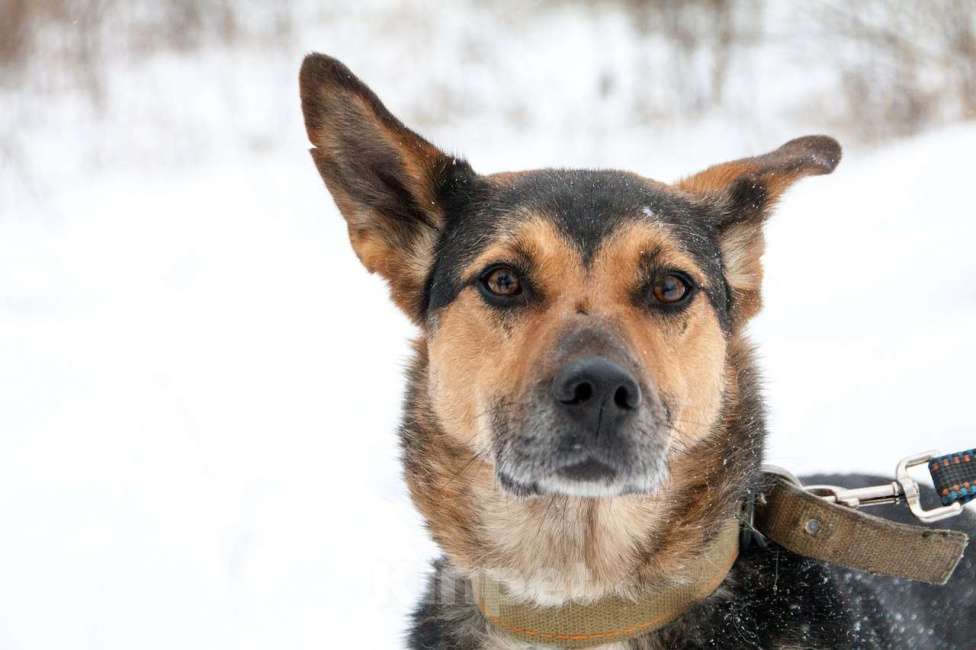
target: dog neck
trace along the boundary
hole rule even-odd
[[[693,559],[717,537],[757,481],[764,438],[763,418],[748,346],[740,342],[730,346],[727,378],[722,413],[708,436],[692,448],[670,454],[668,483],[654,494],[596,498],[563,496],[517,497],[502,490],[490,461],[466,448],[441,428],[428,400],[427,359],[422,344],[411,371],[405,418],[401,429],[406,477],[413,500],[426,519],[432,535],[459,573],[469,577],[486,576],[503,584],[513,596],[551,607],[570,601],[588,603],[610,595],[630,597],[685,580]]]

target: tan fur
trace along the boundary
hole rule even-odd
[[[558,325],[573,312],[572,296],[558,296],[559,286],[584,286],[584,280],[580,256],[559,236],[551,222],[541,218],[527,222],[508,238],[481,254],[463,275],[470,277],[492,261],[511,259],[518,249],[528,252],[538,265],[540,282],[549,296],[546,308],[521,315],[513,327],[502,327],[499,316],[491,310],[473,288],[464,291],[440,317],[428,343],[430,358],[430,395],[434,409],[445,429],[477,450],[486,451],[492,443],[486,420],[490,400],[520,394],[539,365],[538,359],[552,344]]]
[[[762,306],[761,289],[763,270],[761,259],[765,248],[765,240],[760,223],[741,223],[729,227],[720,242],[720,247],[725,265],[727,281],[733,293],[733,303],[735,307],[735,322],[742,323],[753,317],[760,311]]]
[[[655,496],[628,496],[604,500],[559,496],[525,500],[513,497],[499,489],[492,469],[491,432],[485,415],[492,400],[514,399],[544,369],[558,333],[569,320],[590,319],[623,332],[629,349],[636,351],[649,383],[672,396],[678,405],[671,447],[677,482],[702,473],[698,467],[681,467],[683,454],[703,439],[716,419],[724,386],[725,340],[713,311],[705,303],[703,294],[687,312],[670,321],[633,304],[630,298],[642,253],[657,249],[660,263],[688,270],[701,283],[705,278],[665,228],[637,221],[605,242],[587,273],[578,253],[542,215],[527,220],[506,239],[483,253],[465,273],[471,276],[491,262],[510,259],[516,249],[529,254],[539,272],[534,278],[546,297],[546,305],[503,325],[473,288],[465,291],[442,314],[427,343],[429,365],[427,394],[440,430],[461,453],[435,452],[426,470],[441,475],[441,484],[418,481],[413,493],[436,535],[461,570],[486,570],[526,596],[542,602],[595,599],[611,591],[627,593],[640,587],[639,580],[681,576],[681,566],[711,531],[688,529],[681,542],[665,548],[651,562],[642,553],[661,525],[668,505]],[[462,533],[458,521],[471,522]]]
[[[773,152],[759,156],[718,164],[680,181],[675,185],[680,189],[696,194],[708,195],[723,191],[739,180],[752,179],[763,184],[767,200],[770,204],[778,199],[788,187],[801,178],[810,174],[823,173],[815,165],[803,164],[803,160],[793,156],[780,155],[782,148]]]
[[[690,255],[682,251],[676,239],[668,236],[664,227],[640,222],[621,229],[606,243],[594,262],[593,276],[598,285],[594,298],[594,309],[609,316],[622,326],[632,349],[640,355],[640,366],[658,389],[667,394],[679,405],[674,415],[675,442],[685,448],[692,446],[709,430],[718,412],[723,388],[722,370],[724,366],[726,342],[714,313],[700,294],[691,307],[674,322],[661,318],[633,305],[629,299],[637,262],[642,252],[656,248],[660,251],[657,257],[660,264],[688,271],[700,285],[704,286],[705,280]]]

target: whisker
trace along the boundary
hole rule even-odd
[[[486,460],[487,456],[484,450],[476,450],[460,469],[456,472],[448,477],[441,485],[444,487],[448,487],[457,480],[474,465],[475,461],[480,460]]]

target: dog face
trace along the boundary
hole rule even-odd
[[[814,136],[795,140],[766,155],[719,165],[671,186],[619,171],[537,171],[480,176],[465,161],[446,155],[401,124],[339,61],[313,54],[303,64],[301,79],[303,108],[315,162],[347,222],[352,245],[365,266],[387,278],[394,301],[422,328],[427,359],[426,399],[441,431],[474,458],[491,465],[502,488],[510,493],[603,496],[653,492],[668,476],[671,458],[706,438],[720,417],[726,387],[728,343],[759,308],[763,222],[776,199],[796,178],[831,172],[839,160],[840,148],[830,137]]]
[[[475,206],[449,226],[431,273],[427,317],[431,401],[439,420],[468,447],[492,459],[502,487],[517,493],[556,493],[592,496],[653,491],[666,475],[669,448],[690,445],[704,433],[720,405],[728,310],[717,245],[702,227],[707,208],[638,177],[616,172],[529,172],[490,179]]]

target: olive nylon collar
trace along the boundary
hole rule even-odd
[[[609,597],[587,604],[572,602],[557,607],[540,607],[512,597],[500,582],[482,575],[472,579],[475,601],[482,613],[493,626],[511,636],[527,642],[544,643],[566,648],[582,648],[629,639],[665,626],[678,618],[693,605],[710,596],[724,581],[738,555],[741,522],[733,518],[723,528],[717,538],[696,559],[683,582],[632,600],[616,597]]]

